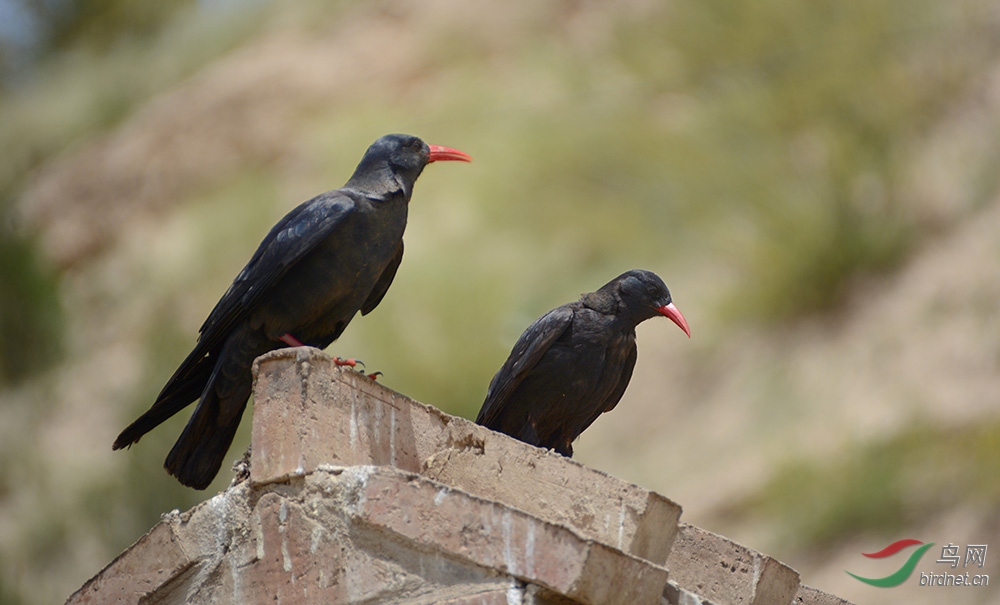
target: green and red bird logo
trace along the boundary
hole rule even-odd
[[[878,587],[894,587],[899,585],[910,576],[922,556],[935,543],[924,543],[915,539],[901,539],[874,553],[861,553],[866,557],[879,559],[889,557],[908,547],[916,545],[922,545],[912,553],[903,565],[896,572],[881,578],[865,578],[845,570],[849,575],[862,582]]]

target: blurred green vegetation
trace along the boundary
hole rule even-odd
[[[191,5],[191,0],[166,3],[149,3],[130,0],[74,0],[59,2],[43,0],[8,0],[11,4],[16,5],[37,27],[35,44],[40,47],[40,55],[67,50],[75,51],[86,48],[108,49],[123,38],[144,38],[156,34],[177,11]]]
[[[75,143],[110,129],[150,96],[168,88],[259,30],[261,12],[252,10],[222,13],[204,12],[185,7],[189,2],[169,3],[170,8],[141,8],[142,3],[125,0],[115,0],[106,4],[109,11],[132,4],[149,19],[160,19],[158,26],[144,25],[133,31],[126,22],[114,24],[102,21],[103,9],[92,13],[83,6],[102,2],[69,2],[64,5],[81,9],[71,14],[81,20],[78,33],[68,37],[39,60],[30,76],[17,86],[0,90],[0,147],[5,151],[0,157],[0,195],[5,208],[24,184],[24,179],[39,165],[65,151]],[[114,26],[117,36],[101,31]]]
[[[460,353],[479,316],[532,306],[479,361],[497,366],[506,346],[535,315],[596,287],[621,270],[639,265],[666,272],[691,250],[731,265],[741,278],[720,308],[733,320],[780,320],[836,308],[859,277],[896,268],[919,240],[924,226],[907,202],[901,172],[928,129],[970,88],[994,49],[990,44],[957,43],[989,37],[990,20],[977,18],[977,3],[946,4],[892,0],[847,5],[829,0],[805,5],[776,0],[759,5],[713,1],[666,4],[637,20],[626,11],[612,16],[609,36],[590,49],[559,36],[528,36],[509,59],[516,83],[482,67],[489,57],[478,41],[453,30],[427,43],[441,46],[428,70],[439,75],[434,99],[398,104],[351,98],[335,112],[317,114],[314,128],[338,148],[318,143],[319,161],[338,168],[352,165],[358,152],[341,142],[388,130],[384,124],[406,124],[412,131],[448,134],[455,145],[471,147],[489,171],[476,171],[476,184],[459,174],[475,197],[459,203],[474,204],[495,233],[461,262],[452,261],[447,274],[419,278],[455,296],[431,297],[414,309],[451,318],[421,342],[446,359]],[[11,192],[30,168],[76,139],[110,128],[151,92],[162,89],[259,28],[259,14],[251,27],[230,24],[190,45],[193,16],[179,8],[170,28],[149,28],[136,18],[136,31],[157,31],[139,45],[127,34],[101,57],[98,69],[82,73],[101,78],[89,86],[57,69],[24,98],[7,99],[0,112],[17,129],[3,129],[2,147],[19,150],[0,165],[0,187]],[[474,412],[476,392],[431,368],[432,389],[418,394],[467,415]],[[506,278],[500,254],[523,274],[510,282],[528,293],[491,286],[480,270],[488,265]],[[422,376],[438,361],[411,363],[389,358],[382,364],[405,367],[398,376]],[[539,27],[557,31],[565,14],[555,8],[541,14]],[[380,351],[404,327],[381,325]],[[73,105],[52,103],[71,87]],[[476,301],[485,288],[495,296]],[[424,204],[421,183],[415,203]]]
[[[384,105],[365,99],[346,109],[357,121],[346,129],[340,115],[328,115],[317,133],[340,146],[328,156],[330,166],[353,162],[339,142],[357,128],[378,133],[378,124],[401,124],[472,152],[477,161],[469,167],[431,167],[418,185],[413,205],[405,266],[373,321],[356,322],[335,348],[363,349],[357,355],[379,359],[388,384],[467,417],[474,416],[489,378],[523,328],[545,310],[595,288],[625,268],[644,267],[659,271],[671,285],[671,275],[685,275],[685,264],[720,266],[737,277],[713,313],[720,321],[776,323],[837,310],[862,279],[894,270],[936,226],[912,204],[907,171],[933,127],[981,82],[978,76],[996,55],[997,44],[968,42],[994,39],[996,23],[981,17],[985,6],[892,0],[847,4],[832,0],[803,4],[778,0],[764,3],[672,2],[634,19],[627,13],[608,15],[610,35],[590,47],[556,35],[526,38],[499,74],[483,65],[490,60],[475,42],[453,31],[439,36],[439,63],[427,67],[438,76],[433,100]],[[434,260],[415,268],[413,240],[434,232]],[[483,371],[467,381],[450,369],[455,358]],[[451,190],[468,191],[468,198],[456,200],[435,184],[444,171]],[[541,27],[558,31],[564,15],[554,8]],[[482,329],[491,318],[502,318],[503,333]],[[985,199],[996,193],[995,183],[978,194]],[[478,334],[478,346],[470,351],[468,334]],[[984,159],[981,174],[991,174],[993,163]],[[472,204],[468,218],[455,206]]]
[[[996,479],[996,470],[1000,464],[1000,422],[995,421],[959,426],[947,426],[919,422],[886,439],[858,445],[845,451],[842,457],[829,460],[803,460],[786,465],[754,495],[731,506],[727,515],[730,521],[765,523],[775,529],[775,547],[790,553],[834,547],[862,536],[889,538],[936,520],[956,508],[980,513],[1000,510],[1000,484]]]
[[[996,25],[977,18],[969,3],[946,4],[897,0],[848,4],[831,0],[804,3],[781,0],[762,3],[678,2],[663,32],[678,50],[678,78],[672,85],[688,94],[693,116],[690,126],[678,130],[679,140],[669,164],[682,170],[670,180],[679,183],[687,198],[712,205],[701,209],[710,221],[735,221],[756,231],[745,257],[746,281],[735,303],[752,317],[776,320],[836,308],[858,276],[896,268],[915,244],[923,226],[903,187],[904,172],[931,128],[951,109],[952,100],[966,96],[980,81],[981,70],[997,48],[966,43],[971,39],[989,40]],[[642,57],[643,39],[627,38],[637,44],[632,56]],[[654,78],[655,65],[643,72]]]
[[[258,10],[229,15],[194,13],[186,2],[150,6],[130,1],[49,3],[26,0],[22,3],[50,30],[34,73],[20,87],[0,87],[0,184],[0,281],[4,286],[0,295],[0,386],[17,383],[58,358],[61,351],[63,323],[58,294],[58,275],[43,259],[32,234],[22,228],[13,210],[14,201],[36,168],[80,141],[111,129],[151,95],[175,83],[256,31],[260,19]]]
[[[9,225],[0,224],[0,278],[4,286],[0,289],[0,388],[16,384],[37,372],[58,362],[62,343],[63,316],[58,297],[56,278],[38,257],[30,239],[23,238],[12,232]]]

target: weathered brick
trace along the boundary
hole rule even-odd
[[[458,487],[482,497],[506,503],[553,522],[567,525],[582,535],[659,564],[664,563],[674,538],[681,508],[663,496],[615,478],[549,451],[543,451],[471,423],[463,424],[455,422],[450,427],[453,431],[464,430],[473,446],[452,445],[436,453],[426,460],[421,471],[424,476]]]
[[[385,465],[415,472],[419,471],[425,457],[436,451],[440,434],[451,418],[436,410],[383,387],[354,371],[337,367],[328,356],[316,349],[301,347],[278,350],[261,357],[255,363],[254,415],[251,480],[258,485],[303,474],[324,464],[349,466],[370,464]]]
[[[195,565],[196,561],[188,556],[170,523],[162,522],[157,524],[131,547],[109,564],[68,599],[67,605],[80,605],[118,603],[134,603],[145,595],[153,593],[185,574]],[[136,551],[142,552],[145,556],[135,556]]]
[[[492,501],[480,499],[465,492],[416,475],[405,475],[389,468],[372,468],[369,474],[358,475],[363,484],[355,511],[363,522],[410,539],[422,549],[443,552],[450,556],[465,558],[483,567],[496,569],[531,583],[541,585],[582,603],[603,604],[657,603],[667,581],[666,570],[647,561],[583,538],[563,526],[555,525],[523,512]]]
[[[799,577],[796,571],[776,560],[718,535],[688,524],[681,523],[679,533],[666,564],[671,573],[671,578],[680,588],[697,594],[716,605],[769,605],[790,603],[799,588]]]
[[[259,359],[255,366],[256,381],[251,479],[258,485],[282,480],[314,470],[323,464],[346,465],[379,464],[421,473],[480,497],[505,503],[553,523],[566,525],[583,536],[660,564],[664,563],[675,536],[681,508],[669,499],[561,456],[544,451],[400,395],[354,372],[336,367],[328,356],[315,349],[296,348],[275,351]]]
[[[679,587],[673,580],[670,580],[665,588],[663,595],[662,605],[711,605],[711,603],[705,601],[698,595],[692,592]]]
[[[370,575],[377,570],[364,559],[335,540],[329,539],[331,532],[321,520],[314,520],[304,513],[301,500],[269,492],[261,497],[254,509],[250,521],[256,541],[253,545],[256,556],[251,565],[244,568],[239,581],[234,587],[234,594],[249,602],[302,602],[345,603],[373,598],[384,587]]]
[[[680,507],[656,494],[413,401],[352,372],[337,368],[320,352],[300,347],[270,354],[258,365],[251,477],[183,514],[172,514],[70,597],[69,603],[260,605],[273,602],[486,605],[644,604],[712,605],[850,605],[845,601],[798,583],[798,573],[773,559],[699,528],[677,523]],[[650,561],[667,558],[672,581],[665,568]]]
[[[853,605],[847,600],[806,585],[802,585],[791,604],[796,605]]]
[[[438,605],[512,605],[508,597],[509,593],[509,589],[496,589],[488,592],[480,593],[473,595],[469,595],[438,601]]]
[[[667,570],[505,505],[488,501],[414,474],[389,467],[324,467],[292,482],[255,488],[249,482],[237,485],[182,515],[161,523],[70,599],[70,603],[236,604],[297,603],[429,603],[450,599],[471,604],[516,594],[523,603],[551,603],[558,599],[536,595],[558,595],[583,604],[656,604],[667,580]],[[510,593],[517,582],[546,589],[540,593],[526,589]]]

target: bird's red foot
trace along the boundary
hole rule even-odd
[[[345,359],[338,357],[334,357],[333,360],[336,366],[342,366],[355,367],[360,364],[364,368],[364,363],[358,360],[351,358]]]
[[[364,373],[365,365],[363,361],[351,358],[346,359],[339,357],[334,357],[333,361],[337,366],[342,367],[346,366],[353,368],[360,366],[361,367],[357,371],[372,380],[377,380],[377,377],[383,373],[379,371],[371,373]]]

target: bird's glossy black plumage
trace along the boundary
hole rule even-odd
[[[204,322],[196,346],[165,385],[152,407],[117,436],[113,449],[126,447],[195,400],[200,400],[192,416],[167,458],[164,467],[183,484],[203,490],[214,479],[230,446],[251,392],[253,359],[294,340],[323,349],[339,337],[356,313],[367,314],[379,304],[389,287],[401,262],[408,205],[414,184],[427,163],[440,160],[470,161],[468,156],[455,150],[425,144],[421,139],[407,135],[385,135],[370,146],[345,187],[318,195],[295,208],[274,226]]]
[[[493,378],[476,422],[536,446],[553,449],[564,456],[572,456],[572,442],[603,413],[612,410],[621,398],[630,380],[637,357],[635,329],[638,324],[659,314],[667,316],[691,336],[686,321],[673,304],[667,287],[659,277],[650,271],[632,270],[617,277],[595,292],[584,294],[579,300],[553,309],[531,324],[518,340],[508,358]]]

